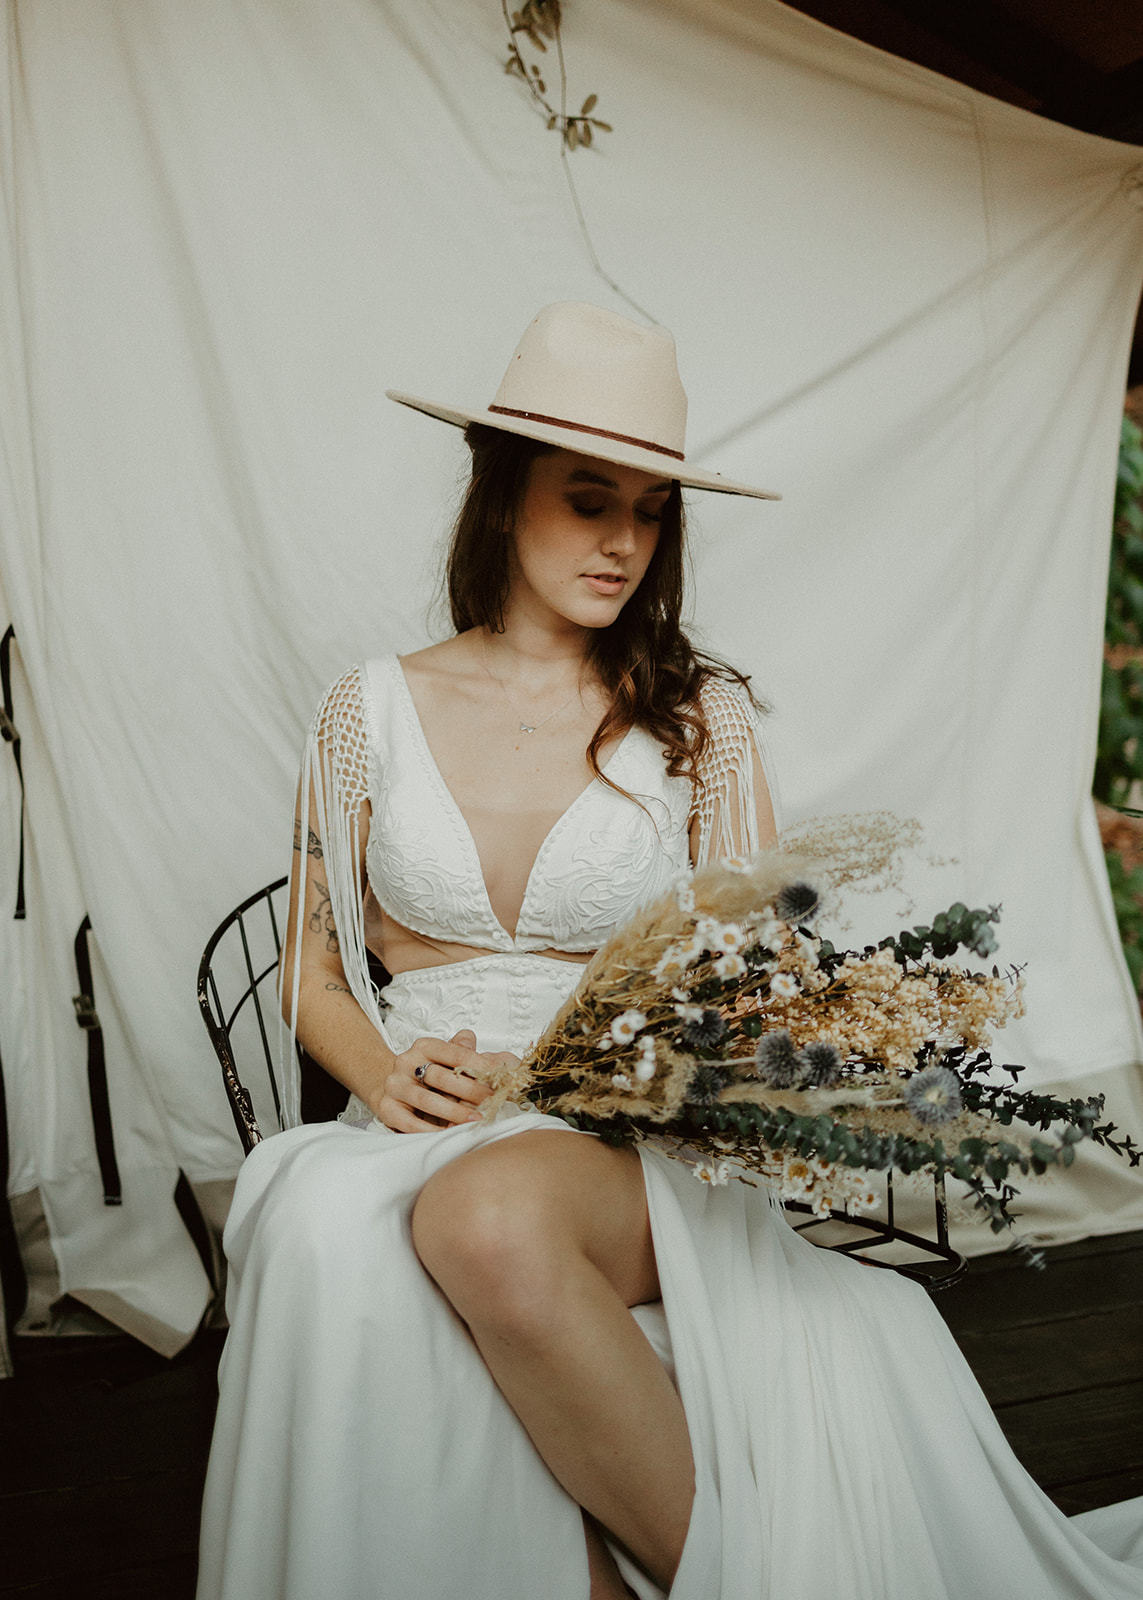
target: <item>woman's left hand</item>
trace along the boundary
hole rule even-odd
[[[489,1071],[496,1069],[514,1071],[520,1067],[522,1059],[508,1051],[490,1053],[478,1052],[476,1036],[471,1029],[462,1029],[453,1035],[451,1042],[471,1050],[475,1058],[470,1065],[466,1064],[462,1071],[473,1076],[480,1070]]]

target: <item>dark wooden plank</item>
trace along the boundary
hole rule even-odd
[[[96,1379],[114,1388],[188,1366],[207,1365],[217,1368],[225,1337],[225,1330],[202,1330],[185,1350],[170,1361],[127,1335],[69,1337],[21,1336],[11,1340],[16,1382],[22,1389],[38,1384],[56,1389],[79,1387]]]
[[[1047,1248],[1044,1253],[1050,1263],[1078,1258],[1090,1259],[1099,1256],[1143,1249],[1143,1229],[1091,1237]],[[985,1275],[1000,1271],[1023,1272],[1027,1269],[1021,1257],[1009,1248],[988,1255],[973,1257],[968,1265],[971,1276]]]
[[[184,1566],[196,1556],[203,1469],[198,1467],[21,1496],[4,1507],[3,1583],[18,1593],[20,1584],[62,1582],[70,1574],[83,1575],[81,1586],[71,1592],[89,1595],[88,1581],[95,1575],[180,1560]]]
[[[23,1388],[38,1385],[55,1388],[78,1387],[93,1380],[99,1380],[116,1387],[169,1369],[172,1363],[127,1335],[91,1336],[22,1336],[11,1341],[16,1383]]]
[[[1143,1378],[1143,1304],[1083,1317],[1071,1317],[1025,1327],[957,1333],[957,1340],[990,1402],[995,1405],[1030,1400],[1081,1389]]]
[[[194,1600],[197,1578],[197,1553],[141,1566],[122,1568],[92,1575],[84,1584],[82,1600]],[[66,1600],[75,1600],[74,1588]]]
[[[1009,1272],[972,1274],[935,1296],[934,1303],[954,1333],[989,1331],[1100,1313],[1143,1303],[1143,1249],[1132,1249],[1095,1256],[1051,1259],[1043,1271],[1026,1268]]]
[[[1086,1479],[1076,1484],[1058,1485],[1052,1488],[1050,1496],[1056,1505],[1068,1515],[1143,1496],[1143,1467],[1124,1472]]]
[[[216,1402],[214,1371],[207,1365],[173,1367],[118,1389],[91,1380],[80,1387],[57,1390],[37,1385],[25,1388],[17,1379],[0,1386],[0,1507],[6,1497],[109,1481],[122,1475],[169,1472],[206,1458]]]
[[[1143,1381],[1134,1381],[1039,1400],[996,1407],[996,1415],[1013,1449],[1031,1475],[1044,1489],[1076,1484],[1100,1476],[1143,1470]]]
[[[7,1600],[194,1600],[197,1576],[197,1560],[195,1556],[185,1555],[97,1572],[70,1573],[62,1577],[9,1587],[0,1575],[0,1594]]]

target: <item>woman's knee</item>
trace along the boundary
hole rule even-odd
[[[529,1182],[519,1163],[460,1159],[430,1178],[417,1198],[412,1217],[413,1242],[421,1262],[462,1315],[478,1307],[507,1316],[532,1297],[553,1268],[553,1257],[575,1248],[572,1239],[561,1238],[543,1182]]]

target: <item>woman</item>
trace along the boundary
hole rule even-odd
[[[584,305],[544,310],[527,331],[491,407],[468,412],[394,396],[468,430],[474,473],[448,564],[455,637],[409,657],[365,663],[335,683],[315,719],[300,789],[290,927],[283,958],[284,1007],[304,1047],[353,1092],[348,1123],[294,1129],[259,1146],[243,1168],[227,1233],[231,1322],[204,1513],[200,1600],[388,1597],[604,1600],[671,1593],[683,1600],[907,1600],[1143,1596],[1143,1575],[1109,1558],[1057,1512],[1020,1470],[949,1336],[917,1286],[807,1246],[756,1190],[705,1188],[654,1150],[613,1149],[535,1112],[482,1121],[480,1068],[534,1040],[609,931],[701,859],[771,842],[774,822],[744,680],[693,651],[680,630],[683,484],[764,496],[684,463],[685,404],[669,336]],[[368,979],[369,928],[393,980],[379,995]]]

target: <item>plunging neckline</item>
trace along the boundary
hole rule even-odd
[[[597,785],[599,778],[595,774],[551,824],[538,847],[526,877],[515,929],[510,932],[495,913],[474,834],[460,806],[444,778],[429,743],[400,659],[396,654],[389,657],[397,679],[404,709],[428,775],[437,788],[443,802],[453,815],[475,868],[475,880],[480,883],[490,921],[515,946],[538,866],[554,838]],[[599,771],[606,776],[636,730],[633,725],[625,732]]]

